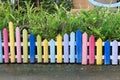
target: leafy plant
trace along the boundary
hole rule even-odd
[[[24,6],[18,6],[17,10],[15,7],[14,10],[8,0],[8,2],[1,2],[0,0],[0,20],[1,18],[0,25],[1,23],[0,27],[1,31],[4,27],[8,28],[8,27],[7,23],[11,21],[13,22],[15,27],[19,27],[21,30],[26,29],[27,29],[29,33],[32,33],[36,35],[40,34],[44,40],[45,38],[49,40],[52,38],[55,39],[58,34],[64,35],[66,33],[70,34],[70,32],[74,31],[74,32],[79,29],[83,32],[87,32],[89,36],[91,35],[95,35],[96,39],[100,37],[101,38],[104,40],[108,40],[106,39],[112,40],[117,39],[115,40],[120,40],[120,26],[119,28],[120,20],[120,14],[119,7],[117,11],[114,11],[108,8],[94,8],[93,10],[87,11],[81,11],[80,13],[74,14],[68,11],[67,10],[62,4],[58,6],[59,5],[55,4],[54,5],[55,12],[53,13],[49,12],[49,8],[48,10],[43,8],[43,6],[35,7],[33,6],[35,5],[30,3],[32,2],[24,2]]]

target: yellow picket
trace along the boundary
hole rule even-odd
[[[62,37],[63,36],[59,35],[57,37],[57,43],[56,41],[57,49],[57,63],[62,63]]]
[[[28,33],[26,29],[24,29],[23,32],[23,63],[28,63]]]
[[[102,40],[103,39],[99,38],[96,43],[97,48],[96,61],[97,66],[98,65],[102,65]]]
[[[40,63],[42,62],[42,45],[41,36],[39,35],[37,35],[37,62]]]
[[[43,48],[44,52],[44,60],[43,58],[44,63],[48,63],[49,61],[48,56],[49,58],[48,51],[48,41],[45,39],[43,42],[43,46],[44,50]]]
[[[10,59],[11,63],[14,63],[15,61],[15,50],[14,43],[15,45],[14,38],[14,30],[13,23],[11,22],[9,22],[9,34],[10,38],[9,36],[10,44]]]

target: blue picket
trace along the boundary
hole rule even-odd
[[[76,35],[76,52],[77,58],[76,62],[79,63],[83,62],[82,61],[82,32],[79,30],[77,30]]]
[[[110,64],[110,41],[106,40],[108,41],[105,41],[104,50],[104,64],[107,64],[105,65]]]
[[[70,63],[75,63],[75,33],[73,32],[71,32],[70,37]]]
[[[50,43],[50,63],[55,63],[55,41],[52,39],[51,38],[49,45]]]
[[[115,39],[112,44],[112,64],[116,65],[117,63],[118,65],[118,43]]]
[[[3,63],[3,58],[2,45],[2,39],[1,30],[0,33],[0,63]]]
[[[64,63],[68,63],[69,61],[69,43],[68,34],[65,34],[64,37],[64,45],[63,43],[64,47]]]
[[[35,38],[33,34],[30,34],[30,63],[34,63],[35,61]]]

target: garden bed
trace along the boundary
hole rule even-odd
[[[103,63],[103,57],[104,59],[104,64],[118,64],[119,55],[118,52],[119,48],[119,43],[120,37],[119,33],[120,33],[119,23],[120,19],[120,14],[119,9],[115,12],[108,8],[95,8],[91,10],[87,11],[84,11],[84,10],[77,14],[71,13],[64,7],[61,5],[54,4],[54,10],[50,12],[49,10],[41,6],[37,7],[33,7],[35,6],[29,2],[25,2],[24,6],[18,6],[18,8],[17,9],[11,6],[10,2],[5,3],[0,2],[0,8],[1,6],[0,12],[1,17],[0,15],[1,22],[0,20],[1,27],[0,27],[2,32],[1,34],[1,63],[5,62],[6,63],[16,63],[14,62],[21,63],[37,63],[35,62],[42,63],[81,63],[86,65],[87,64],[95,64],[102,65]],[[14,30],[12,22],[13,22],[15,27],[16,31]],[[9,21],[9,27],[13,27],[12,28],[8,28],[8,23]],[[14,36],[14,31],[16,34],[16,36]],[[104,46],[103,48],[103,43],[101,42],[104,42]],[[5,47],[3,51],[2,47]],[[10,50],[9,52],[9,48],[10,46]],[[15,40],[13,39],[16,38]],[[9,55],[10,52],[10,57]]]

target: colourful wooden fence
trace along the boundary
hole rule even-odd
[[[112,42],[111,42],[108,40],[104,42],[99,38],[95,43],[95,39],[94,35],[91,35],[89,38],[87,32],[83,33],[79,30],[78,30],[74,33],[75,32],[71,32],[70,35],[66,34],[62,37],[60,34],[56,37],[56,41],[52,39],[49,42],[46,38],[42,43],[42,39],[40,35],[39,35],[35,37],[34,34],[28,34],[27,30],[24,29],[21,33],[20,29],[17,26],[15,30],[14,29],[13,24],[11,21],[9,24],[9,32],[5,27],[2,32],[1,30],[0,33],[0,63],[75,63],[85,65],[89,64],[92,65],[96,64],[97,65],[103,65],[101,64],[110,65],[110,64],[117,65],[119,62],[120,56],[118,53],[118,51],[120,44],[119,42],[115,40]],[[21,34],[22,32],[22,36]]]

